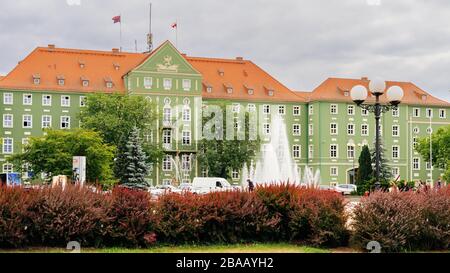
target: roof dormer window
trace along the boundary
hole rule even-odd
[[[33,77],[33,82],[35,85],[39,85],[41,81],[41,79],[40,74],[34,74]]]
[[[203,82],[203,84],[207,93],[211,93],[213,90],[213,89],[212,85],[207,82]]]
[[[274,96],[275,90],[273,88],[269,87],[265,87],[265,88],[267,92],[268,96]]]
[[[254,93],[254,88],[247,85],[244,85],[245,89],[246,89],[248,94],[251,95],[255,94]]]
[[[233,92],[233,86],[230,84],[224,84],[226,91],[228,94],[232,94]]]
[[[422,101],[426,101],[427,99],[427,95],[422,95],[421,97]]]
[[[113,88],[113,84],[114,85],[111,77],[106,77],[105,79],[105,83],[107,88]]]
[[[81,69],[85,68],[85,62],[83,60],[79,60],[79,65]]]
[[[224,70],[223,69],[219,69],[218,72],[219,75],[223,77],[224,75]]]
[[[116,71],[120,70],[120,64],[118,63],[113,63],[114,68]]]
[[[84,87],[88,87],[89,85],[89,79],[83,76],[81,78],[82,86]]]
[[[64,86],[65,84],[65,77],[63,75],[59,75],[58,77],[57,75],[57,82],[59,86]]]

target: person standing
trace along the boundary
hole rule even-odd
[[[249,192],[253,192],[254,190],[254,183],[249,179],[247,180]]]
[[[436,183],[437,190],[438,188],[439,190],[442,186],[442,182],[441,177],[439,177]]]

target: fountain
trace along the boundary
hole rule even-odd
[[[262,144],[261,154],[259,159],[255,164],[251,163],[250,172],[245,165],[243,172],[246,171],[248,177],[257,183],[270,184],[285,183],[290,182],[288,183],[300,184],[300,178],[296,164],[291,155],[291,148],[290,148],[287,134],[286,125],[283,119],[278,115],[274,115],[272,118],[270,139],[269,143]]]
[[[187,166],[183,166],[183,162],[180,158],[180,155],[176,155],[175,157],[171,157],[171,161],[172,165],[174,168],[174,177],[178,186],[185,178],[189,178],[191,173],[192,167],[191,165]],[[191,154],[189,156],[189,164],[192,164],[195,155]]]
[[[321,183],[320,170],[317,170],[314,176],[313,171],[307,166],[306,165],[303,178],[302,185],[313,188],[317,188],[319,187]]]

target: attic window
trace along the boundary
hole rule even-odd
[[[348,91],[344,91],[344,96],[347,97],[349,96],[349,92]]]
[[[220,69],[219,68],[218,73],[220,76],[224,76],[224,70],[223,69]]]
[[[114,68],[116,71],[120,70],[120,64],[116,63],[113,63]]]
[[[248,77],[248,74],[247,70],[243,70],[243,73],[245,77]]]
[[[81,78],[83,88],[84,87],[88,87],[89,85],[89,79],[83,76]]]
[[[427,100],[427,95],[422,95],[421,98],[424,102],[425,101]]]
[[[39,85],[40,84],[40,80],[41,80],[40,74],[34,74],[33,77],[33,81],[35,85]]]
[[[224,84],[226,91],[228,94],[232,94],[233,92],[233,86],[230,84]]]
[[[61,75],[57,76],[57,81],[59,86],[64,86],[65,84],[65,77]]]
[[[253,95],[254,93],[254,88],[251,87],[247,85],[244,85],[244,86],[247,91],[247,92],[249,95]]]
[[[83,68],[81,69],[85,68],[85,62],[81,60],[79,60],[79,64],[80,68]]]
[[[106,77],[105,79],[105,83],[107,88],[113,88],[113,82],[111,77]]]
[[[203,82],[203,84],[205,88],[206,92],[211,93],[213,89],[212,85],[206,82]]]
[[[268,96],[274,96],[275,90],[273,88],[269,87],[265,87],[265,88],[267,92]]]

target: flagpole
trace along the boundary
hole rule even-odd
[[[122,18],[120,13],[119,17],[120,15],[120,23],[119,21],[120,25],[120,52],[122,52]]]

